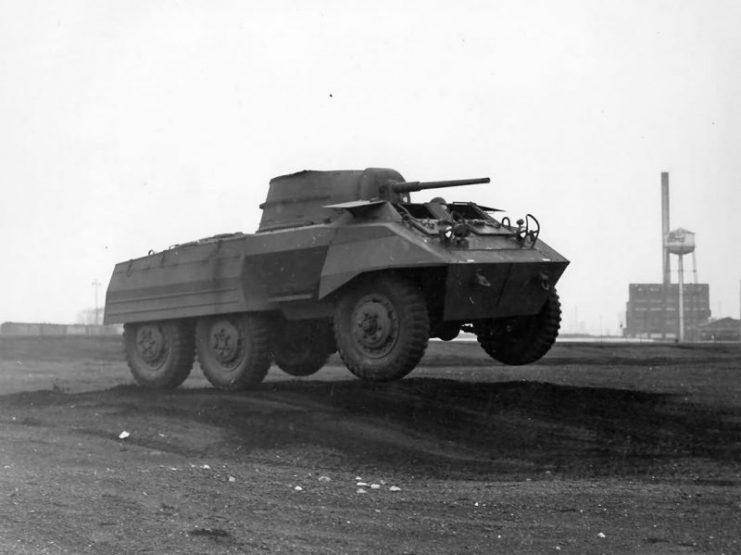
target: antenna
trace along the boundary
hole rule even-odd
[[[94,278],[92,285],[94,289],[95,301],[94,324],[99,326],[99,308],[98,297],[99,287],[102,285],[100,281]]]

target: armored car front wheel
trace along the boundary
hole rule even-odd
[[[534,362],[546,354],[555,341],[560,327],[561,309],[558,294],[552,289],[539,313],[534,315],[496,319],[484,325],[479,325],[475,329],[479,343],[486,353],[494,359],[508,365],[522,365]]]
[[[413,282],[398,276],[385,275],[365,278],[347,291],[337,304],[334,316],[335,338],[340,356],[350,371],[361,379],[380,382],[399,379],[411,372],[421,359],[426,349],[429,337],[429,322],[426,303],[421,291]]]
[[[178,321],[132,323],[124,325],[124,340],[126,359],[131,372],[137,383],[143,386],[156,389],[173,389],[182,384],[188,376],[192,368],[194,360],[194,350],[193,329],[189,323]]]
[[[197,322],[195,331],[197,356],[204,375],[212,385],[220,389],[231,390],[241,390],[252,384],[261,382],[267,373],[270,365],[269,332],[267,322],[260,315],[234,314],[203,318]]]

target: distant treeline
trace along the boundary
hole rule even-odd
[[[56,337],[63,336],[107,336],[118,335],[122,333],[122,327],[119,325],[111,325],[107,326],[97,325],[71,324],[30,323],[5,322],[0,325],[0,335],[5,336],[52,336]]]

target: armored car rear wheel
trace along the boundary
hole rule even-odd
[[[143,386],[156,389],[173,389],[182,384],[190,373],[194,360],[194,343],[192,326],[186,322],[174,321],[133,323],[124,325],[124,341],[126,357],[129,368],[137,383]]]
[[[479,326],[476,330],[478,341],[486,353],[494,359],[508,365],[522,365],[531,363],[536,361],[546,354],[555,341],[560,327],[561,313],[559,297],[555,290],[551,290],[546,301],[538,314],[529,316],[520,316],[495,320],[484,326]]]
[[[381,382],[399,379],[411,372],[421,359],[426,349],[429,337],[429,322],[426,303],[421,291],[412,281],[396,276],[387,275],[363,280],[346,292],[337,305],[334,317],[335,338],[340,356],[350,371],[361,379]]]
[[[268,325],[261,316],[244,314],[234,314],[203,318],[197,322],[195,334],[197,356],[204,375],[214,387],[229,390],[241,390],[252,384],[261,382],[267,373],[270,365],[270,358]]]

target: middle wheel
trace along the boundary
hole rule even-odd
[[[334,317],[334,327],[337,346],[341,357],[350,371],[362,379],[372,381],[389,381],[399,379],[411,372],[423,356],[429,339],[429,322],[426,302],[420,289],[411,281],[398,276],[385,275],[379,277],[363,279],[345,293],[336,306]]]
[[[331,323],[327,320],[304,320],[300,321],[277,321],[272,328],[271,348],[274,361],[283,371],[292,376],[301,377],[309,376],[319,371],[327,362],[331,353],[336,351],[332,334]]]
[[[328,361],[330,354],[322,350],[317,350],[312,344],[301,344],[282,347],[280,350],[273,353],[273,357],[276,363],[283,371],[292,376],[299,377],[304,377],[312,375],[319,371]]]
[[[202,371],[211,384],[220,389],[233,390],[241,390],[252,384],[262,382],[270,366],[270,355],[268,325],[263,318],[257,315],[241,314],[234,314],[203,318],[196,323],[196,352]]]

